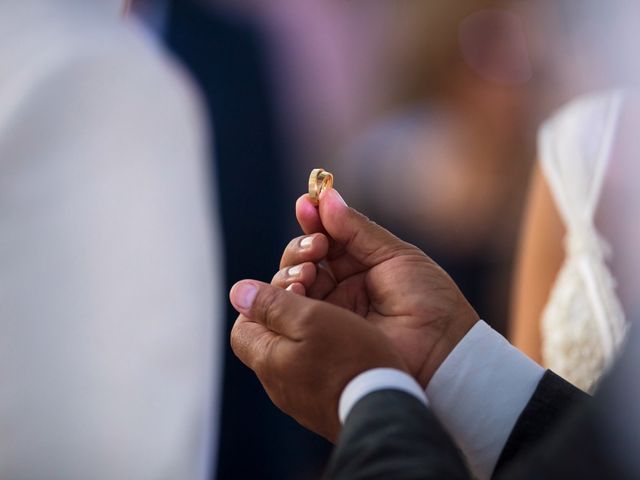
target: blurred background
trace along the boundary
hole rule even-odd
[[[134,3],[135,13],[191,72],[202,92],[215,134],[211,163],[217,174],[225,242],[227,287],[246,277],[270,280],[287,240],[299,234],[294,215],[294,201],[305,192],[309,170],[320,166],[332,171],[346,201],[428,253],[452,275],[483,318],[506,335],[514,258],[528,185],[536,155],[536,133],[542,121],[573,96],[631,79],[624,63],[609,58],[606,44],[617,9],[628,12],[629,2],[539,0],[535,2],[475,0],[437,1],[413,0],[268,0],[140,0]],[[272,405],[253,374],[227,350],[217,478],[300,480],[318,478],[329,453],[329,444],[301,428]],[[229,331],[237,315],[229,305],[227,327]]]

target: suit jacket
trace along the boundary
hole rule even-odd
[[[339,480],[376,479],[468,479],[472,478],[459,451],[430,410],[412,396],[403,392],[388,390],[373,393],[362,399],[353,409],[346,422],[326,473],[326,478]],[[633,478],[632,474],[624,469],[614,460],[609,434],[603,428],[606,412],[600,399],[590,400],[588,396],[551,372],[547,372],[517,422],[503,450],[494,474],[497,479],[534,479],[577,478],[584,479]]]

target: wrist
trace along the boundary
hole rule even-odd
[[[428,406],[427,398],[424,390],[416,381],[416,380],[405,371],[394,368],[375,368],[364,372],[352,379],[343,390],[340,396],[338,410],[340,422],[344,424],[349,414],[355,405],[362,399],[368,395],[377,391],[386,390],[395,390],[404,392],[413,396]]]
[[[419,374],[417,380],[423,388],[426,388],[433,377],[441,366],[457,346],[477,323],[480,319],[476,312],[470,308],[470,310],[457,317],[455,321],[449,320],[445,320],[441,333],[431,349]]]
[[[440,366],[426,388],[426,394],[433,412],[454,439],[466,457],[473,472],[479,478],[490,478],[503,447],[519,415],[530,400],[544,373],[542,368],[513,346],[504,338],[483,321],[478,321]],[[509,387],[505,396],[505,386]]]

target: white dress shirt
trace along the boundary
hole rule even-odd
[[[182,75],[135,27],[123,25],[117,15],[120,2],[96,0],[3,0],[0,4],[0,478],[65,480],[162,479],[206,479],[215,426],[222,343],[221,305],[221,259],[211,220],[212,212],[206,164],[207,141],[195,96]]]
[[[484,322],[480,320],[467,334],[442,364],[428,385],[425,393],[415,381],[404,372],[391,369],[377,369],[362,373],[348,384],[340,398],[340,419],[344,422],[352,408],[358,401],[374,391],[389,389],[402,390],[415,396],[429,406],[462,451],[474,475],[481,480],[490,478],[500,455],[519,416],[531,398],[544,373],[544,369],[524,355]]]

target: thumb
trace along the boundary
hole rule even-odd
[[[308,312],[310,306],[314,301],[305,297],[265,283],[252,280],[244,280],[233,286],[230,292],[230,300],[236,310],[251,321],[262,325],[269,330],[294,340],[300,339],[299,319],[303,317],[304,312]]]
[[[371,267],[387,260],[404,251],[414,251],[416,248],[400,239],[359,212],[349,207],[338,192],[334,188],[323,191],[320,200],[319,211],[323,226],[330,237],[334,240],[350,255],[366,267]]]

